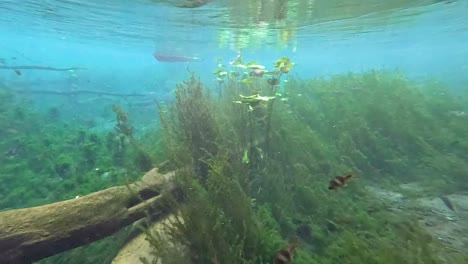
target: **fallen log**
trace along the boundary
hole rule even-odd
[[[179,201],[183,196],[173,182],[174,172],[163,174],[158,173],[157,169],[153,169],[144,175],[143,179],[127,186],[121,186],[113,187],[74,199],[36,207],[10,210],[0,213],[0,263],[24,264],[33,262],[106,237],[131,224],[150,215],[152,219],[158,221],[172,211],[168,206],[166,198],[172,195]]]
[[[37,94],[44,95],[48,94],[53,95],[70,96],[84,94],[93,94],[103,96],[108,96],[129,97],[147,97],[152,95],[152,93],[145,94],[143,93],[118,93],[102,91],[92,90],[76,90],[66,91],[50,90],[28,89],[12,89],[11,92],[27,94]]]
[[[161,264],[161,260],[156,258],[152,253],[154,249],[147,237],[147,233],[141,233],[140,233],[128,240],[125,244],[119,251],[111,263],[114,264],[145,263],[140,260],[145,259],[149,263]],[[172,214],[166,217],[160,221],[149,224],[146,228],[151,232],[157,232],[166,241],[167,245],[176,246],[168,236],[167,232],[165,232],[167,225],[171,225],[174,220],[174,215]]]
[[[68,71],[83,70],[87,68],[79,67],[74,67],[60,68],[47,66],[31,65],[18,65],[14,66],[0,65],[0,69],[13,70],[40,70],[59,71]]]

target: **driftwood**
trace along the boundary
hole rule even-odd
[[[61,68],[45,66],[31,65],[20,65],[12,66],[0,65],[0,69],[13,70],[40,70],[59,71],[68,71],[83,70],[86,68],[78,67],[73,67]]]
[[[122,264],[145,263],[140,260],[145,259],[147,263],[160,264],[162,263],[160,259],[157,259],[155,255],[153,255],[154,247],[151,243],[147,238],[147,234],[141,232],[132,237],[131,237],[119,251],[113,260],[111,264]],[[167,247],[168,246],[180,249],[182,253],[184,250],[181,245],[177,245],[170,239],[168,231],[167,226],[171,226],[175,221],[175,214],[171,214],[166,217],[160,221],[149,224],[146,227],[150,233],[154,232],[158,233],[158,238],[163,240]],[[180,215],[179,217],[178,221],[180,221]]]
[[[109,96],[130,97],[147,97],[153,95],[150,93],[146,94],[142,93],[118,93],[102,91],[90,90],[79,90],[63,91],[53,90],[25,89],[12,89],[11,92],[29,94],[39,94],[43,95],[48,94],[55,95],[70,96],[82,94],[92,94],[104,96]]]
[[[126,226],[151,215],[152,220],[159,220],[172,211],[165,198],[173,194],[176,199],[181,199],[182,195],[173,182],[174,172],[163,174],[158,173],[157,169],[153,169],[144,175],[141,181],[125,186],[113,187],[74,199],[41,206],[0,212],[0,263],[21,264],[30,263],[82,245],[88,244],[112,234]]]

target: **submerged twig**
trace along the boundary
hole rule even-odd
[[[40,70],[59,71],[67,71],[82,70],[87,68],[78,67],[74,67],[60,68],[46,66],[32,65],[22,65],[14,66],[0,65],[0,69],[19,70]]]
[[[91,94],[102,95],[111,96],[132,97],[147,97],[151,95],[152,94],[132,93],[118,93],[102,91],[86,90],[75,90],[69,91],[47,90],[40,90],[36,89],[32,90],[24,89],[13,89],[10,91],[18,93],[35,94],[43,94],[62,95],[66,96],[84,94]]]

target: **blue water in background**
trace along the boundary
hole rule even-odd
[[[212,70],[217,67],[214,58],[223,56],[225,65],[240,52],[247,61],[253,59],[268,67],[277,57],[288,56],[297,64],[292,73],[303,78],[353,71],[363,71],[371,69],[398,69],[414,79],[434,78],[447,84],[455,91],[466,93],[468,86],[468,1],[444,2],[398,10],[393,12],[374,13],[359,17],[302,26],[296,29],[295,38],[279,48],[272,40],[253,48],[236,48],[229,44],[220,47],[218,32],[224,26],[215,23],[215,14],[223,11],[216,2],[197,9],[179,9],[166,5],[158,5],[142,1],[100,1],[98,5],[90,1],[47,1],[42,2],[9,0],[0,2],[0,57],[9,65],[40,65],[58,67],[85,66],[86,70],[74,72],[30,71],[24,70],[20,77],[12,70],[0,70],[0,80],[13,88],[64,90],[82,89],[121,92],[149,93],[147,101],[154,97],[160,100],[170,100],[175,84],[187,78],[189,69],[195,72],[209,85],[217,86]],[[190,63],[165,63],[156,61],[152,54],[156,51],[201,57],[203,61]],[[377,26],[353,27],[349,25],[366,25],[378,21]],[[45,8],[47,2],[53,7]]]

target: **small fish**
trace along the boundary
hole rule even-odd
[[[455,110],[457,111],[449,111],[449,115],[455,116],[458,117],[463,117],[468,116],[468,113],[464,112],[465,111],[461,111]]]
[[[8,149],[8,150],[4,152],[4,154],[6,158],[11,159],[15,158],[22,153],[20,152],[22,151],[20,146],[14,146]]]
[[[276,256],[274,262],[276,264],[291,264],[293,260],[294,254],[298,244],[299,240],[297,236],[292,239],[290,243],[279,251]]]
[[[459,140],[456,140],[452,141],[449,145],[449,147],[455,147],[460,145],[460,141]]]
[[[275,78],[270,78],[272,79],[267,79],[267,83],[272,86],[278,85],[279,83],[279,79]]]
[[[439,197],[450,210],[455,211],[455,208],[453,204],[447,196],[442,195],[440,196]]]
[[[14,70],[15,72],[18,76],[22,75],[21,71],[17,69]]]
[[[345,185],[350,178],[354,176],[350,174],[349,175],[343,176],[335,176],[330,182],[330,184],[328,188],[330,190],[334,190]]]
[[[19,132],[17,129],[13,128],[7,128],[5,131],[6,133],[11,134],[18,134]]]

